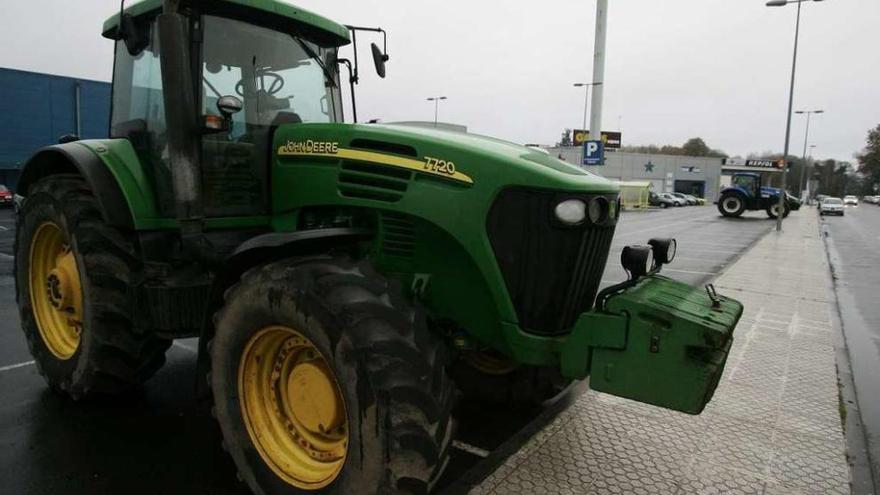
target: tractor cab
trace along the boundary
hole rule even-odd
[[[342,106],[336,58],[338,46],[348,43],[348,29],[328,21],[325,29],[277,15],[235,9],[226,4],[204,3],[180,9],[184,53],[162,54],[160,37],[160,2],[148,1],[136,4],[118,17],[108,20],[104,35],[117,40],[113,85],[111,137],[129,139],[158,195],[158,208],[163,216],[174,217],[172,158],[166,104],[178,105],[179,121],[192,123],[183,131],[194,158],[201,162],[200,185],[206,218],[268,214],[268,176],[271,135],[280,124],[341,122]],[[165,93],[169,80],[183,77],[192,89],[192,100]]]
[[[732,187],[737,188],[744,192],[749,199],[753,201],[759,197],[759,191],[761,191],[761,178],[760,174],[754,173],[737,173],[732,176],[731,183]]]

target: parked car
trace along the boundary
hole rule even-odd
[[[661,193],[658,195],[672,201],[674,206],[683,206],[687,204],[685,200],[676,196],[672,193]]]
[[[658,206],[661,208],[665,208],[677,206],[676,205],[675,201],[664,195],[664,193],[658,194],[653,192],[649,192],[649,205],[654,206]]]
[[[670,194],[680,199],[684,202],[684,205],[696,205],[697,203],[695,199],[689,199],[688,195],[682,194],[684,193],[675,192]]]
[[[819,211],[820,215],[837,215],[844,216],[844,202],[840,198],[832,197],[827,197],[823,199],[819,207]]]
[[[695,195],[690,195],[686,194],[685,196],[691,200],[693,200],[695,205],[705,205],[707,201],[703,198],[694,196]]]
[[[856,196],[852,195],[846,195],[843,200],[844,205],[847,206],[858,206],[859,202],[858,198]]]
[[[5,206],[13,206],[13,193],[4,185],[0,184],[0,205]]]

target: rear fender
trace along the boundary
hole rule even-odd
[[[108,225],[119,228],[133,228],[133,219],[128,203],[118,182],[111,171],[97,154],[87,147],[75,142],[45,147],[39,150],[24,164],[16,193],[26,197],[29,189],[35,182],[47,176],[59,174],[75,174],[84,178],[96,199],[103,218]]]

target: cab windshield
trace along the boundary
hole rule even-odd
[[[242,109],[232,115],[231,127],[226,131],[205,135],[202,140],[202,187],[206,213],[210,216],[232,216],[260,214],[268,211],[268,165],[273,156],[272,149],[273,132],[278,126],[305,123],[326,123],[342,121],[341,104],[336,64],[324,61],[334,59],[336,48],[325,48],[295,35],[228,18],[207,15],[202,18],[202,64],[201,115],[221,116],[216,102],[223,96],[235,96],[242,102]]]
[[[342,120],[335,64],[325,64],[326,59],[336,48],[325,48],[290,34],[227,18],[203,16],[204,42],[203,46],[202,99],[203,114],[219,115],[217,100],[223,96],[237,96],[243,103],[242,111],[234,115],[232,137],[237,138],[253,133],[257,129],[282,124],[306,122],[333,122]]]

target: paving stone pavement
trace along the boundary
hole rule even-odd
[[[470,493],[474,494],[543,493],[562,494],[849,494],[850,490],[845,438],[840,421],[831,311],[836,311],[823,242],[819,239],[818,219],[814,209],[806,208],[788,217],[781,235],[771,231],[714,283],[719,292],[741,300],[746,310],[736,330],[731,354],[715,396],[701,416],[691,416],[592,391],[585,393]]]

